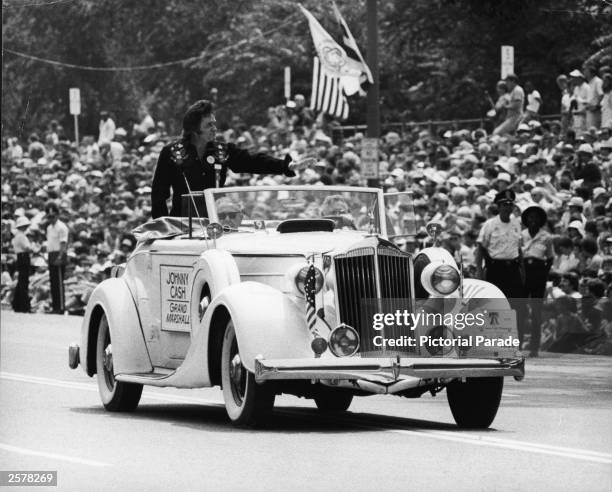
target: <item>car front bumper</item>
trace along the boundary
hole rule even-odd
[[[255,363],[255,376],[257,381],[303,379],[332,380],[361,380],[397,382],[400,378],[407,377],[422,379],[448,379],[468,377],[482,377],[513,376],[518,380],[523,379],[525,373],[523,357],[508,359],[448,358],[365,358],[350,357],[341,359],[270,359],[256,358]]]

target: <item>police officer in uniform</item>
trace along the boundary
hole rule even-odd
[[[477,278],[483,278],[483,271],[482,264],[484,259],[486,270],[484,279],[498,287],[510,301],[511,305],[517,312],[517,321],[519,333],[519,342],[523,343],[523,321],[521,299],[524,298],[524,274],[521,253],[521,225],[517,218],[512,216],[514,206],[515,194],[512,190],[508,189],[498,192],[493,202],[498,206],[499,214],[485,222],[480,231],[477,241],[478,246],[475,253]]]
[[[183,135],[181,139],[165,146],[160,153],[154,175],[152,186],[152,218],[170,215],[175,216],[186,215],[182,208],[182,195],[191,192],[203,191],[204,189],[224,186],[228,169],[237,173],[282,174],[290,177],[295,175],[294,171],[316,163],[316,158],[306,158],[297,162],[291,162],[291,157],[287,155],[283,161],[263,154],[252,155],[231,143],[226,144],[215,141],[217,130],[213,104],[206,100],[200,100],[189,107],[183,118]],[[170,195],[172,190],[172,207],[169,213],[166,202]],[[204,203],[198,203],[202,215],[207,216]]]
[[[535,204],[525,208],[521,215],[522,223],[527,227],[522,232],[522,243],[525,273],[525,297],[529,299],[529,305],[531,309],[531,336],[529,345],[531,357],[537,357],[541,338],[541,316],[542,304],[545,293],[548,276],[554,257],[552,242],[552,235],[543,229],[547,221],[547,215],[543,208]]]

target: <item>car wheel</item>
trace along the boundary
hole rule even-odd
[[[257,384],[253,373],[249,372],[242,364],[237,339],[232,321],[230,320],[227,325],[223,339],[221,363],[221,379],[226,411],[232,422],[237,425],[252,426],[261,423],[271,411],[274,404],[275,394],[269,386]]]
[[[489,427],[493,421],[499,408],[503,386],[503,377],[488,377],[486,378],[467,378],[466,382],[455,380],[447,386],[447,397],[452,414],[458,426],[463,428],[484,429]]]
[[[143,386],[140,384],[136,384],[120,382],[115,380],[113,368],[112,347],[108,322],[105,314],[103,314],[99,322],[96,350],[96,359],[97,379],[100,396],[104,406],[108,411],[127,412],[133,411],[137,408],[142,392]]]
[[[314,399],[318,409],[324,413],[338,413],[347,411],[353,399],[353,394],[341,389],[336,389],[325,386],[321,386]]]

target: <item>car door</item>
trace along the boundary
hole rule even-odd
[[[151,282],[146,287],[148,293],[150,312],[148,319],[148,329],[147,343],[151,348],[150,352],[154,366],[171,369],[179,367],[184,359],[190,344],[191,338],[190,302],[191,294],[190,290],[193,267],[204,248],[202,241],[185,239],[155,240],[151,254]]]

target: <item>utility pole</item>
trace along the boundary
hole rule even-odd
[[[378,45],[377,3],[378,0],[367,0],[367,37],[368,35],[366,60],[372,74],[373,82],[369,88],[367,94],[367,137],[378,139],[380,135],[379,89]],[[369,180],[368,186],[379,186],[379,178]],[[378,166],[376,170],[378,175]]]

